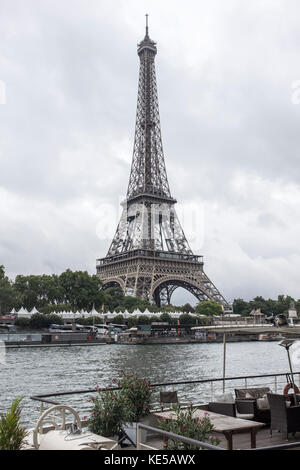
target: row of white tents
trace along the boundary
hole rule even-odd
[[[133,316],[139,317],[140,316],[155,317],[159,318],[163,312],[151,312],[147,309],[143,312],[137,309],[130,313],[126,310],[123,312],[112,312],[100,313],[93,308],[90,312],[82,310],[77,312],[67,311],[53,312],[57,315],[61,316],[63,320],[68,320],[73,319],[97,317],[100,319],[104,319],[111,320],[119,315],[121,315],[126,319]],[[10,313],[11,315],[15,315],[19,318],[28,318],[30,319],[33,314],[38,313],[38,311],[35,307],[30,311],[22,307],[18,312],[14,308]],[[167,312],[173,318],[179,318],[182,312]],[[197,315],[193,313],[189,313],[189,315],[194,316],[203,316],[201,315]]]

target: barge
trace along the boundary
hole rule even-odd
[[[45,347],[70,346],[88,346],[106,344],[106,338],[101,335],[98,335],[98,329],[94,327],[82,327],[77,324],[76,328],[71,329],[56,325],[50,325],[49,332],[40,334],[28,334],[22,339],[16,340],[10,339],[4,342],[6,348],[22,348]]]

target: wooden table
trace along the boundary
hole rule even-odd
[[[208,415],[210,420],[214,427],[214,431],[217,433],[222,433],[225,437],[227,441],[227,449],[232,451],[233,447],[233,435],[241,433],[249,432],[251,436],[251,448],[256,448],[256,437],[257,431],[266,424],[249,420],[241,419],[228,416],[216,413],[210,412],[200,409],[196,409],[192,417],[201,419]],[[171,411],[167,411],[163,412],[159,412],[153,413],[156,418],[168,420],[176,418],[176,414]]]

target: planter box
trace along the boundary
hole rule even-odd
[[[128,423],[124,426],[124,430],[130,438],[136,445],[137,441],[137,422],[132,422],[134,423]],[[142,443],[146,443],[147,437],[147,430],[143,429],[141,429],[141,441]],[[139,422],[145,424],[145,425],[149,424],[149,417],[147,416],[142,418],[141,418]],[[123,442],[127,443],[125,444],[129,444],[131,443],[127,440]]]

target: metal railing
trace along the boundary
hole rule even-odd
[[[253,449],[249,449],[249,450],[254,451],[262,451],[281,450],[286,450],[295,449],[300,447],[300,442],[294,442],[292,443],[282,444],[271,446],[261,447]]]
[[[215,378],[213,379],[207,379],[183,381],[177,381],[157,383],[151,384],[151,388],[158,392],[160,388],[171,386],[172,387],[184,387],[184,394],[188,400],[187,392],[193,393],[193,396],[200,395],[202,402],[213,401],[215,394],[223,392],[223,378]],[[266,374],[243,376],[225,377],[226,390],[232,391],[236,388],[251,388],[264,386],[268,386],[276,393],[282,392],[285,385],[290,377],[288,373],[275,373],[271,374]],[[57,392],[46,394],[37,395],[30,397],[32,400],[41,402],[43,412],[43,404],[59,405],[63,403],[53,400],[51,398],[83,394],[90,394],[103,391],[112,390],[120,390],[121,387],[106,387],[102,388],[97,388],[80,390],[76,390],[64,392]],[[300,388],[300,372],[294,372],[294,379],[297,377]],[[198,389],[196,393],[195,388]]]
[[[162,430],[161,429],[146,425],[141,423],[137,423],[137,450],[143,450],[141,449],[150,450],[159,450],[152,447],[141,442],[142,441],[141,430],[143,429],[160,435],[168,439],[177,440],[195,447],[197,448],[209,450],[225,450],[221,448],[214,445],[189,438],[170,432]]]
[[[226,388],[228,392],[228,384],[232,383],[232,388],[251,388],[267,386],[276,393],[283,393],[283,387],[290,379],[289,373],[266,374],[229,377],[225,378]],[[211,444],[205,443],[191,439],[140,423],[137,424],[137,449],[157,450],[155,448],[141,442],[141,431],[142,429],[159,434],[167,438],[177,439],[203,449],[220,450],[225,450]],[[45,404],[52,405],[59,405],[63,403],[53,400],[54,397],[68,397],[72,395],[85,395],[103,391],[114,390],[120,390],[122,387],[106,387],[102,388],[98,388],[60,392],[56,392],[48,394],[38,395],[30,397],[32,400],[41,402],[40,413],[43,413]],[[183,386],[186,388],[191,387],[210,387],[209,394],[212,402],[218,384],[222,392],[223,378],[215,378],[213,379],[207,379],[184,381],[176,381],[151,384],[151,387],[157,391],[162,387],[176,386],[176,388]],[[256,451],[279,450],[286,450],[300,448],[300,442],[289,443],[250,449]],[[198,406],[203,405],[209,401],[206,394],[202,388],[200,391],[201,403],[197,403]],[[295,372],[294,376],[300,388],[300,372]],[[159,405],[157,404],[156,412]],[[152,411],[155,411],[153,407]]]

